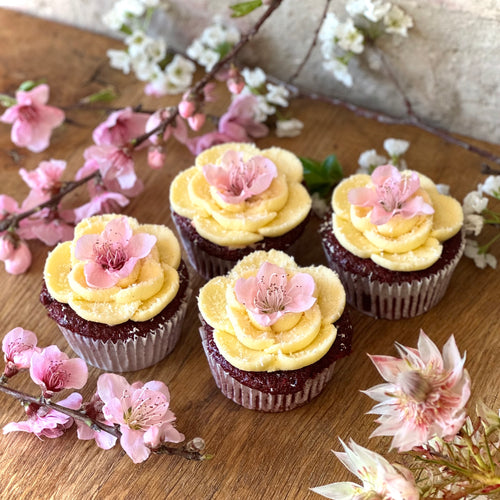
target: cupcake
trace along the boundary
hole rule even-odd
[[[200,275],[206,279],[225,274],[242,258],[255,250],[288,249],[301,235],[306,225],[311,208],[311,198],[302,183],[303,169],[300,160],[290,152],[275,147],[261,151],[252,145],[244,143],[226,143],[206,150],[196,157],[194,166],[178,174],[170,186],[170,201],[173,219],[187,253],[190,262]]]
[[[59,244],[48,256],[44,270],[44,281],[40,298],[49,315],[57,324],[73,350],[90,364],[102,369],[121,372],[138,370],[155,364],[171,352],[179,339],[183,320],[191,293],[187,267],[181,259],[180,246],[173,232],[165,226],[138,223],[137,219],[113,214],[87,218],[76,226],[73,240]]]
[[[319,394],[331,378],[336,360],[350,354],[352,327],[345,307],[345,292],[337,274],[324,266],[298,267],[293,258],[281,251],[272,250],[251,253],[236,264],[227,275],[213,278],[199,292],[198,303],[202,325],[200,329],[204,350],[216,384],[225,396],[248,409],[270,412],[279,412],[291,410],[307,403]]]
[[[454,198],[439,193],[434,183],[427,177],[413,171],[401,172],[390,164],[375,168],[371,176],[363,174],[353,175],[343,180],[333,192],[332,201],[333,214],[320,226],[323,248],[330,267],[337,272],[345,287],[348,303],[365,313],[378,318],[393,319],[410,318],[424,313],[437,304],[444,295],[453,272],[464,250],[463,213],[460,204]]]

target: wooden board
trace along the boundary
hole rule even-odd
[[[461,260],[444,300],[434,309],[419,318],[393,322],[373,319],[351,310],[355,333],[353,354],[338,363],[332,382],[318,398],[305,407],[283,414],[264,414],[243,409],[221,395],[211,377],[198,334],[196,300],[191,301],[181,340],[169,358],[151,368],[126,375],[129,381],[159,379],[169,386],[179,429],[189,438],[202,436],[214,458],[208,462],[190,462],[178,457],[154,456],[141,465],[134,465],[119,446],[104,452],[92,442],[77,441],[74,429],[59,439],[41,441],[31,435],[16,432],[0,438],[0,497],[5,498],[106,498],[279,499],[318,498],[308,488],[330,482],[353,479],[329,450],[340,449],[338,438],[352,439],[381,453],[388,449],[389,439],[367,439],[376,426],[373,416],[365,415],[373,401],[359,392],[381,381],[366,354],[395,354],[394,341],[415,347],[421,327],[441,347],[453,332],[461,351],[467,350],[467,367],[473,380],[471,406],[480,398],[496,408],[500,405],[498,381],[500,377],[499,271],[477,269],[469,259]],[[144,97],[142,84],[109,68],[105,50],[122,46],[119,41],[0,9],[0,92],[13,93],[23,80],[45,78],[51,87],[51,104],[67,108],[68,123],[56,131],[48,150],[35,155],[10,143],[8,126],[0,123],[0,154],[1,192],[23,200],[28,191],[18,174],[19,167],[34,169],[42,159],[62,159],[68,162],[68,179],[82,164],[82,151],[92,143],[91,130],[106,117],[104,112],[71,107],[80,99],[110,84],[121,94],[114,107],[142,104],[146,110],[177,102],[176,98],[153,99]],[[281,139],[271,136],[257,142],[260,147],[281,146],[299,155],[322,159],[335,151],[346,173],[354,173],[360,152],[374,147],[381,153],[384,138],[395,137],[412,141],[407,158],[410,167],[451,186],[452,194],[460,200],[481,180],[479,157],[416,128],[389,126],[361,118],[344,109],[303,99],[292,103],[292,114],[306,123],[303,133],[295,139]],[[43,265],[48,249],[40,243],[33,243],[33,265],[27,274],[14,278],[0,269],[0,336],[18,325],[36,331],[42,347],[54,343],[68,353],[72,352],[38,301]],[[150,171],[141,155],[138,169],[146,190],[124,210],[143,222],[171,224],[167,189],[175,173],[192,165],[193,157],[184,146],[173,142],[167,147],[168,161],[163,171]],[[297,260],[303,264],[324,262],[314,220],[299,246]],[[18,402],[0,394],[0,426],[24,417]],[[11,382],[13,386],[34,393],[29,377],[23,373]],[[101,370],[92,368],[83,396],[89,399]],[[472,141],[499,154],[500,147]],[[85,199],[85,189],[70,202]],[[202,280],[194,278],[195,296]]]

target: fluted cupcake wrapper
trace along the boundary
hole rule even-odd
[[[183,322],[192,290],[188,288],[179,308],[167,322],[159,325],[144,336],[136,336],[123,340],[110,340],[104,341],[87,337],[59,325],[61,331],[75,353],[91,365],[104,370],[115,372],[125,372],[139,370],[153,365],[165,358],[175,347],[181,335]]]
[[[284,394],[265,392],[248,386],[241,383],[224,370],[222,366],[215,360],[208,349],[203,328],[200,328],[200,333],[204,350],[206,355],[211,372],[217,386],[225,396],[240,405],[248,409],[274,413],[288,411],[304,405],[320,394],[333,375],[335,365],[335,361],[333,362],[305,383],[302,390],[292,393]]]
[[[452,275],[463,253],[466,239],[462,238],[460,247],[454,258],[444,267],[434,274],[421,279],[408,282],[396,283],[381,282],[368,277],[357,275],[342,268],[324,245],[325,254],[330,268],[337,272],[344,286],[348,303],[362,312],[377,318],[395,320],[414,317],[425,313],[437,304],[443,297],[448,287]]]

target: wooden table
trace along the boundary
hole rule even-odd
[[[467,350],[467,367],[474,382],[470,408],[481,398],[497,409],[500,404],[499,270],[478,270],[468,258],[460,261],[446,296],[438,306],[421,317],[400,321],[375,320],[351,310],[355,334],[352,356],[338,362],[333,379],[324,392],[307,406],[284,414],[264,414],[244,409],[221,395],[211,377],[199,338],[196,301],[192,298],[180,343],[167,359],[151,368],[126,375],[129,381],[159,379],[169,386],[179,429],[189,438],[202,435],[213,458],[207,462],[190,462],[178,457],[154,456],[144,463],[135,466],[119,446],[103,452],[92,442],[78,440],[73,429],[61,438],[41,441],[29,434],[15,433],[0,437],[0,498],[102,498],[279,499],[320,498],[307,489],[314,486],[353,478],[329,451],[341,449],[338,438],[354,440],[379,452],[388,450],[389,439],[367,439],[375,428],[374,417],[365,414],[372,406],[372,400],[358,392],[382,381],[366,354],[395,354],[394,341],[415,347],[421,327],[441,347],[453,332],[461,351]],[[69,108],[81,98],[111,84],[121,95],[112,105],[117,108],[142,103],[145,109],[157,109],[159,101],[144,97],[142,84],[109,68],[105,50],[122,46],[118,41],[0,9],[0,92],[12,93],[23,80],[45,78],[51,87],[51,104]],[[292,114],[306,123],[300,138],[288,139],[268,137],[257,142],[262,148],[277,144],[298,154],[320,159],[335,151],[347,174],[354,172],[360,152],[374,147],[381,153],[384,138],[395,137],[412,141],[407,157],[410,167],[451,186],[452,194],[460,200],[479,183],[481,158],[415,128],[384,125],[358,117],[345,109],[300,99],[292,104]],[[10,127],[0,123],[1,191],[23,201],[28,189],[17,174],[20,167],[34,169],[40,161],[54,158],[68,161],[68,178],[81,166],[83,150],[91,144],[91,130],[104,119],[104,111],[73,108],[67,110],[68,122],[55,132],[48,150],[36,155],[9,142]],[[1,336],[17,325],[37,332],[41,346],[56,344],[67,353],[72,352],[38,301],[43,265],[48,249],[40,243],[33,243],[33,265],[25,275],[14,277],[1,270],[0,304]],[[142,155],[139,163],[146,190],[124,210],[144,222],[171,224],[168,200],[168,186],[175,173],[192,165],[193,157],[184,146],[173,142],[168,147],[168,163],[162,171],[149,170]],[[301,263],[325,263],[313,220],[296,258]],[[0,398],[0,426],[25,418],[18,402],[2,394]],[[91,367],[87,386],[81,393],[88,400],[102,371]],[[11,386],[37,393],[25,373],[13,379]],[[499,154],[500,147],[472,141]],[[177,102],[177,98],[164,98],[161,104]],[[202,282],[197,276],[194,281],[195,292]],[[85,198],[84,189],[73,201]]]

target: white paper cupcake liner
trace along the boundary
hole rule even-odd
[[[335,361],[325,368],[315,376],[306,382],[301,390],[293,393],[285,394],[274,394],[270,392],[265,392],[242,384],[222,368],[212,356],[208,349],[203,328],[200,328],[200,333],[204,350],[206,355],[211,372],[217,386],[225,396],[241,406],[251,410],[256,410],[264,412],[282,412],[292,410],[307,403],[320,394],[333,375],[335,365]]]
[[[165,358],[174,348],[180,338],[184,318],[192,291],[189,286],[179,308],[167,322],[159,325],[145,336],[133,336],[125,340],[110,340],[104,341],[84,336],[58,325],[64,336],[75,353],[91,365],[104,370],[115,372],[125,372],[139,370],[153,365]]]
[[[466,239],[462,238],[459,250],[453,259],[444,267],[434,274],[427,277],[409,282],[397,283],[389,283],[381,282],[347,271],[337,264],[330,252],[325,249],[325,253],[328,261],[329,267],[337,272],[345,288],[347,301],[352,306],[364,313],[377,318],[395,320],[414,317],[425,313],[437,304],[443,297],[447,289],[453,273],[463,253]]]

